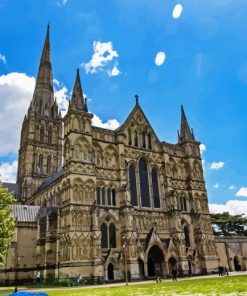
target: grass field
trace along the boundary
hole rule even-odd
[[[127,287],[124,286],[118,287],[75,289],[71,288],[57,289],[47,289],[41,290],[51,296],[83,296],[87,295],[94,296],[130,296],[159,296],[182,295],[227,295],[247,295],[247,276],[236,276],[232,277],[198,279],[173,282],[170,281],[159,283],[136,285],[131,285]],[[8,295],[6,291],[0,289],[0,296],[4,295]]]

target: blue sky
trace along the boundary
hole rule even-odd
[[[90,111],[97,115],[99,124],[113,124],[124,121],[134,104],[134,94],[139,94],[140,104],[160,139],[175,144],[177,140],[177,132],[180,122],[180,105],[183,104],[190,124],[198,140],[205,145],[206,149],[203,153],[206,180],[210,203],[215,204],[216,209],[227,209],[222,206],[217,208],[217,204],[225,204],[246,209],[247,187],[246,168],[247,126],[247,9],[246,0],[203,0],[197,1],[151,0],[93,0],[89,1],[61,0],[12,1],[0,0],[1,21],[0,26],[0,100],[2,107],[0,114],[1,131],[0,148],[0,173],[10,179],[14,179],[19,138],[20,125],[30,100],[44,40],[47,23],[51,22],[51,39],[53,70],[54,77],[57,81],[56,88],[59,99],[64,108],[74,82],[76,68],[80,67],[83,89],[89,100]],[[108,48],[108,53],[100,56],[101,62],[93,64],[92,58],[97,47],[100,53]],[[165,52],[165,62],[158,67],[155,63],[155,58],[158,52]],[[173,9],[178,4],[182,5],[182,14],[177,18],[173,18]],[[88,69],[86,65],[96,65]]]

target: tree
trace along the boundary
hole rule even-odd
[[[8,189],[4,188],[2,183],[0,180],[0,265],[2,265],[4,260],[4,257],[8,249],[9,244],[14,232],[15,221],[11,210],[10,205],[14,203],[15,201],[11,193],[8,192]]]
[[[220,236],[229,236],[234,235],[247,236],[247,218],[243,215],[231,215],[227,212],[223,212],[225,213],[211,214],[211,219],[214,232],[215,235]]]

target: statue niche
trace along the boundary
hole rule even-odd
[[[200,164],[199,165],[198,161],[195,160],[193,164],[193,175],[194,179],[201,179],[202,177],[202,170]]]
[[[80,161],[91,162],[92,160],[92,149],[89,143],[86,139],[81,137],[77,140],[76,141],[74,147],[75,147],[75,151],[74,156],[76,160]]]
[[[103,162],[103,154],[102,149],[97,143],[96,146],[95,144],[93,148],[94,150],[94,161],[97,166],[102,166]]]
[[[105,166],[108,168],[116,168],[117,166],[117,154],[116,150],[113,146],[109,145],[105,148],[104,153],[104,158]]]

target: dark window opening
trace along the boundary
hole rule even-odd
[[[47,174],[50,174],[51,170],[51,156],[48,156],[47,161]]]
[[[148,175],[147,164],[145,160],[143,159],[141,159],[139,163],[139,167],[140,185],[141,198],[142,206],[145,207],[150,207],[150,201],[149,184],[149,180]]]
[[[107,195],[108,205],[111,205],[111,190],[109,187],[107,190]]]
[[[158,177],[157,172],[154,168],[152,171],[152,183],[153,191],[154,207],[156,208],[160,208],[160,198],[159,194]]]
[[[107,227],[105,223],[104,222],[101,226],[101,247],[104,248],[108,248],[108,240]]]
[[[142,136],[142,144],[143,148],[146,148],[146,135],[143,131]]]
[[[128,133],[128,144],[131,145],[132,145],[132,138],[131,131],[129,128]]]
[[[48,143],[51,144],[52,142],[52,132],[51,127],[48,132]]]
[[[116,206],[116,192],[114,188],[112,190],[112,205],[115,206]]]
[[[103,187],[101,188],[102,194],[102,205],[105,205],[106,204],[105,199],[105,188]]]
[[[116,248],[116,229],[114,224],[112,223],[111,222],[109,229],[110,246],[110,248]]]
[[[135,146],[138,147],[138,136],[137,131],[135,131],[134,136],[134,138]]]
[[[131,198],[131,202],[133,206],[137,206],[138,205],[137,200],[137,193],[136,180],[135,167],[132,163],[129,168],[129,180],[130,184]]]
[[[42,174],[43,168],[43,155],[41,155],[43,154],[39,155],[39,159],[38,172],[40,174]]]
[[[101,203],[100,194],[101,188],[99,187],[97,187],[96,192],[96,201],[99,206]]]
[[[151,134],[148,134],[148,148],[151,149],[152,149],[152,145]]]
[[[190,248],[190,242],[189,231],[187,226],[184,227],[185,242],[186,251],[187,253],[189,246]]]

